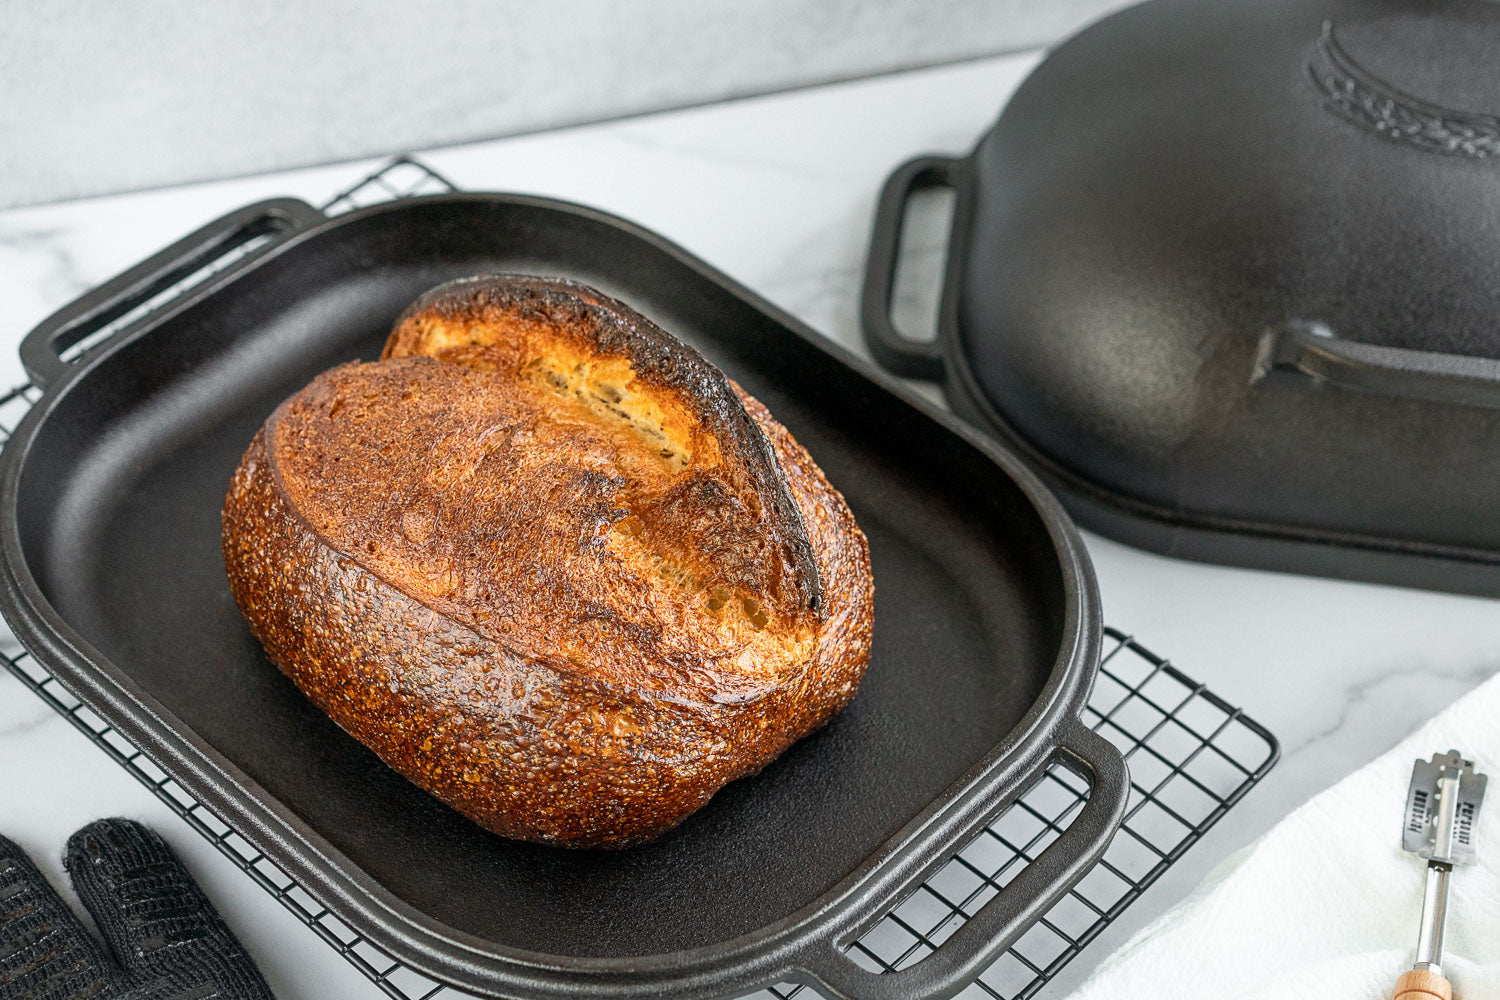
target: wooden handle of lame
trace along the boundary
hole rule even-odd
[[[1424,969],[1413,969],[1401,975],[1396,984],[1394,1000],[1452,1000],[1453,996],[1451,983],[1443,976]]]

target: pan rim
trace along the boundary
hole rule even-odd
[[[922,859],[949,852],[955,827],[969,833],[1018,793],[1015,783],[1058,749],[1058,728],[1079,719],[1097,673],[1102,631],[1096,580],[1078,530],[1042,480],[1006,449],[669,240],[611,213],[556,199],[514,194],[466,192],[392,202],[352,211],[292,235],[241,267],[230,268],[86,354],[36,400],[0,453],[0,608],[31,653],[71,691],[134,742],[204,805],[255,835],[255,846],[305,886],[360,933],[413,968],[477,992],[521,991],[538,996],[572,995],[579,987],[620,996],[649,996],[669,988],[684,996],[713,996],[807,970],[798,957],[863,928],[882,899],[907,887]],[[831,889],[780,920],[724,941],[673,952],[627,957],[569,956],[510,947],[450,927],[398,898],[251,779],[83,638],[46,599],[25,558],[18,517],[21,483],[33,442],[57,405],[125,346],[147,336],[164,321],[300,245],[370,217],[437,204],[469,202],[548,209],[594,221],[634,236],[850,368],[858,375],[962,440],[1013,482],[1038,515],[1057,559],[1064,597],[1061,643],[1041,693],[1006,736]]]

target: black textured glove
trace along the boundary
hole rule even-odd
[[[125,819],[105,819],[79,830],[68,841],[65,863],[75,889],[108,944],[108,955],[20,849],[0,836],[0,1000],[274,1000],[255,965],[165,842],[153,831]]]

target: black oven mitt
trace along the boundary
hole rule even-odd
[[[274,1000],[258,969],[169,847],[156,833],[127,819],[104,819],[88,825],[69,838],[64,861],[75,890],[96,923],[108,948],[103,948],[22,851],[12,841],[0,836],[0,1000]]]

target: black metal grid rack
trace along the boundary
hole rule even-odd
[[[1019,1000],[1034,996],[1195,843],[1267,773],[1280,755],[1276,740],[1266,729],[1124,633],[1108,628],[1102,669],[1084,718],[1124,753],[1133,782],[1125,822],[1100,863],[961,996]],[[1067,828],[1087,798],[1086,782],[1055,764],[1030,791],[850,947],[853,958],[871,970],[892,971],[916,963],[929,954]],[[465,995],[399,963],[352,930],[63,687],[6,632],[0,631],[0,661],[19,681],[59,713],[381,989],[396,1000],[458,1000]],[[328,201],[323,210],[331,215],[390,199],[455,190],[455,186],[422,164],[403,156]],[[4,441],[40,393],[27,384],[0,396],[0,442]],[[101,332],[102,337],[229,263],[222,260],[188,278]],[[782,983],[755,994],[756,1000],[811,995],[806,986]]]

